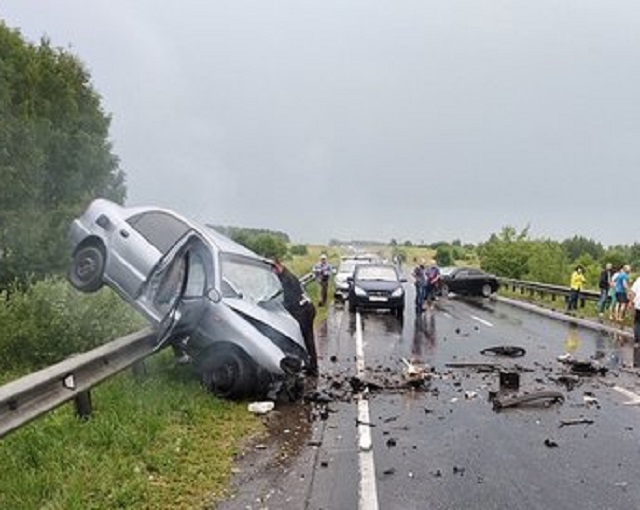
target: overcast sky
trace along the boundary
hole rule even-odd
[[[160,205],[209,223],[281,229],[298,242],[327,242],[330,238],[427,241],[454,240],[479,243],[508,224],[520,229],[530,223],[533,236],[560,240],[578,233],[607,244],[640,242],[640,3],[636,0],[513,0],[389,0],[167,1],[149,0],[0,0],[0,17],[32,42],[46,34],[55,46],[70,49],[86,63],[106,111],[112,115],[111,137],[127,178],[129,205]]]

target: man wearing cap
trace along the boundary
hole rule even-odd
[[[320,295],[319,306],[325,306],[327,302],[329,278],[332,272],[332,266],[328,263],[326,254],[322,254],[318,263],[313,266],[313,273],[316,280],[319,283],[321,292]]]

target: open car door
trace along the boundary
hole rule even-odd
[[[161,349],[177,336],[182,335],[187,336],[192,328],[197,325],[207,305],[206,289],[212,285],[214,273],[213,257],[210,249],[194,231],[183,237],[160,261],[151,273],[146,283],[140,298],[140,304],[155,320],[158,325],[158,334],[155,350]]]

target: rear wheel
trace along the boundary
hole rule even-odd
[[[83,292],[94,292],[100,289],[103,283],[103,275],[105,264],[105,256],[102,247],[96,243],[88,244],[78,249],[73,256],[73,261],[68,276],[70,283],[77,289]]]
[[[256,378],[254,365],[244,352],[233,346],[222,349],[211,349],[201,369],[201,379],[206,389],[219,397],[233,399],[240,399],[255,392],[254,382]]]
[[[490,284],[487,283],[482,286],[481,291],[483,297],[489,297],[492,293],[492,288]]]

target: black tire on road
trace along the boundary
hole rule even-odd
[[[80,291],[89,293],[99,290],[103,284],[103,275],[105,264],[105,255],[101,246],[97,244],[89,244],[80,248],[75,252],[70,270],[68,276],[69,280],[74,287]]]
[[[245,353],[238,348],[228,347],[221,351],[211,349],[211,355],[207,357],[206,365],[201,369],[201,379],[207,390],[219,397],[233,399],[239,399],[253,394],[256,390],[254,383],[256,379],[254,365]]]
[[[441,287],[441,296],[445,298],[447,298],[450,292],[449,287],[447,284],[442,284]]]
[[[483,297],[489,297],[492,293],[492,288],[490,284],[487,283],[482,286],[481,291]]]

